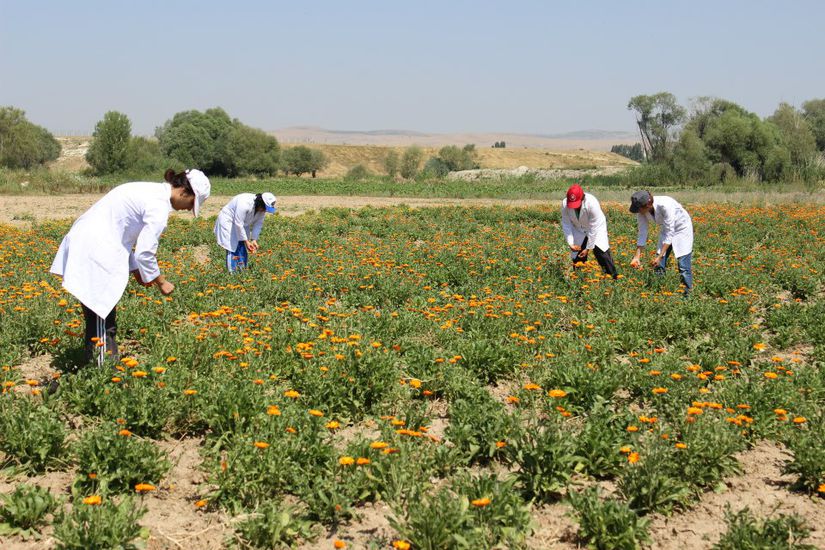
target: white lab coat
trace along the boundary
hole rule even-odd
[[[585,192],[579,216],[577,217],[574,209],[567,208],[567,199],[562,199],[561,214],[561,224],[568,246],[580,246],[587,236],[586,250],[593,250],[597,245],[601,251],[609,250],[609,243],[606,218],[596,197]],[[572,252],[570,257],[575,258],[578,252]]]
[[[266,212],[255,212],[255,195],[251,193],[243,193],[236,196],[226,205],[222,208],[215,222],[214,231],[218,244],[229,252],[234,252],[241,241],[257,240],[262,229]]]
[[[159,238],[166,227],[171,209],[171,186],[167,183],[131,182],[114,188],[77,219],[61,243],[50,270],[63,278],[62,286],[101,318],[105,318],[113,310],[127,287],[130,271],[138,270],[143,281],[149,282],[161,275],[156,256]]]
[[[677,259],[692,252],[694,239],[692,221],[688,212],[673,198],[666,196],[654,196],[653,213],[637,213],[638,233],[637,246],[642,247],[646,245],[648,237],[648,227],[650,222],[658,223],[661,229],[657,249],[660,254],[663,244],[670,244]]]

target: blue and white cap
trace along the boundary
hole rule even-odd
[[[272,193],[266,192],[261,195],[262,199],[264,203],[266,212],[271,213],[276,213],[276,205],[277,199]]]

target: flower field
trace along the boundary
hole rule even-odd
[[[608,204],[606,212],[620,280],[603,279],[594,259],[575,271],[569,263],[556,205],[544,209],[465,208],[329,210],[267,221],[250,269],[235,277],[225,274],[210,220],[171,221],[158,253],[162,269],[177,288],[170,298],[131,283],[117,310],[122,360],[108,368],[78,368],[84,319],[79,305],[47,271],[70,221],[44,223],[28,231],[0,225],[0,535],[0,541],[21,548],[172,547],[305,548],[630,548],[664,545],[656,526],[690,513],[715,492],[729,491],[749,451],[769,443],[781,452],[782,498],[805,502],[807,514],[772,514],[736,509],[708,518],[719,530],[699,547],[732,548],[779,533],[794,544],[825,544],[825,208],[688,205],[698,235],[693,258],[697,288],[684,301],[673,260],[665,277],[628,268],[636,237],[635,219],[623,205]],[[191,450],[185,472],[180,460],[182,447]],[[377,525],[361,529],[367,516]]]

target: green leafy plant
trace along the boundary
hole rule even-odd
[[[724,535],[714,546],[714,550],[815,550],[816,546],[801,542],[811,533],[800,517],[781,514],[775,518],[757,519],[747,507],[735,513],[728,507],[725,512],[726,520],[728,528]]]
[[[28,471],[39,472],[59,462],[64,452],[65,429],[63,423],[52,409],[37,404],[30,399],[13,397],[13,395],[1,395],[0,400],[0,448],[5,454],[2,465],[14,464]]]
[[[140,547],[135,540],[148,534],[142,530],[137,521],[146,513],[145,509],[131,498],[124,498],[119,502],[108,500],[100,501],[97,496],[90,504],[75,502],[70,512],[57,514],[53,537],[58,541],[57,548],[61,550],[86,550],[92,548],[116,548],[124,550],[136,550]]]
[[[601,499],[596,488],[592,487],[579,492],[572,491],[569,495],[569,500],[579,524],[578,537],[592,548],[599,550],[634,550],[649,540],[647,533],[648,520],[639,517],[626,503],[613,499]]]
[[[47,516],[55,511],[60,503],[48,490],[36,485],[18,485],[13,492],[5,495],[0,495],[0,536],[19,534],[24,540],[31,538],[40,539],[39,528],[47,523]]]
[[[270,501],[262,505],[253,511],[235,518],[235,536],[230,540],[230,544],[242,548],[259,548],[264,549],[290,547],[302,542],[312,542],[318,535],[318,530],[314,525],[299,508],[287,506],[278,502]]]

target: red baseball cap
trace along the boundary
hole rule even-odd
[[[567,190],[566,197],[567,201],[566,206],[569,208],[580,208],[584,195],[584,193],[580,185],[574,184]]]

